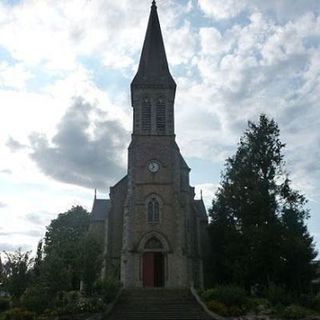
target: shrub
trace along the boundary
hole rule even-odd
[[[207,290],[203,292],[202,296],[205,301],[215,300],[216,301],[222,303],[227,306],[232,306],[243,307],[247,305],[248,303],[247,295],[245,290],[239,287],[233,286],[218,286],[214,288]]]
[[[96,284],[95,292],[96,291],[98,295],[102,297],[105,303],[109,303],[113,301],[115,298],[120,287],[119,281],[115,279],[110,277],[100,281]]]
[[[79,313],[93,313],[101,311],[105,308],[105,304],[103,302],[101,298],[82,298],[78,303],[77,308]]]
[[[318,294],[314,299],[313,303],[313,307],[316,311],[320,312],[320,293],[318,293]]]
[[[230,306],[229,308],[228,306],[227,313],[228,311],[228,316],[237,317],[241,316],[246,314],[247,311],[246,308],[237,306]]]
[[[208,290],[204,290],[201,294],[201,298],[205,301],[207,302],[211,300],[212,300],[212,298],[214,295],[214,289],[206,289]]]
[[[282,313],[281,316],[286,319],[300,319],[304,318],[309,315],[310,315],[310,313],[307,309],[297,305],[290,305],[285,308]]]
[[[34,314],[31,312],[24,309],[19,308],[15,308],[10,310],[5,313],[4,320],[33,320],[34,318]]]
[[[82,297],[80,292],[78,291],[60,291],[57,295],[56,302],[58,307],[62,307],[63,308],[68,305],[77,303],[80,299]]]
[[[91,313],[99,312],[105,309],[106,306],[103,301],[101,297],[84,297],[80,292],[74,291],[68,292],[60,292],[58,296],[57,303],[57,307],[52,311],[49,310],[47,313],[51,316],[54,315],[68,315],[72,314]]]
[[[311,294],[302,294],[297,301],[298,304],[306,308],[308,308],[310,309],[314,307],[315,301],[315,296]]]
[[[212,301],[207,302],[207,305],[208,309],[217,314],[223,316],[227,317],[232,316],[237,317],[246,314],[246,309],[238,306],[227,306],[224,304],[220,302],[214,300],[210,300]]]
[[[48,292],[44,287],[37,285],[39,286],[34,286],[26,289],[24,293],[21,298],[21,302],[22,306],[29,310],[30,310],[37,313],[41,313],[46,309],[48,308],[49,302],[50,300]]]
[[[290,305],[292,303],[293,299],[290,293],[288,292],[282,287],[274,285],[270,285],[264,292],[264,296],[271,302],[271,304],[276,306],[276,305],[280,304],[286,306]]]
[[[0,298],[0,312],[2,312],[8,310],[10,306],[10,300],[9,298],[1,297]]]
[[[259,298],[250,298],[248,302],[248,305],[249,309],[253,311],[257,314],[265,314],[270,313],[270,309],[271,307],[270,303],[267,299]]]
[[[223,316],[228,316],[228,311],[226,306],[222,303],[212,300],[207,303],[207,305],[208,309],[217,314]]]

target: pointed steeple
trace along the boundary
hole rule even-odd
[[[147,29],[140,61],[138,71],[131,84],[132,87],[148,86],[166,88],[176,88],[176,84],[170,73],[166,56],[160,24],[158,16],[156,3],[154,0],[152,3],[150,15]]]

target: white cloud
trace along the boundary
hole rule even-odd
[[[6,204],[2,202],[0,202],[0,209],[3,208],[7,207],[7,204]]]
[[[132,1],[127,4],[128,10],[125,18],[123,15],[125,6],[114,1],[98,1],[90,2],[83,0],[62,1],[64,2],[48,1],[29,1],[13,6],[0,4],[0,11],[5,13],[0,16],[1,26],[0,35],[1,45],[8,50],[15,59],[33,65],[44,63],[51,69],[72,70],[76,65],[77,57],[83,55],[91,55],[95,53],[101,55],[110,48],[113,44],[117,44],[116,48],[123,47],[130,52],[137,49],[134,33],[140,34],[141,24],[139,20],[147,8],[138,1]],[[121,16],[122,28],[116,27]],[[129,26],[133,26],[130,36],[128,30]],[[144,10],[139,11],[143,6]]]
[[[106,52],[104,55],[103,61],[106,67],[111,67],[109,68],[118,70],[123,68],[127,68],[133,65],[134,61],[134,60],[127,55],[119,52],[115,52],[109,51],[111,52]]]
[[[138,0],[127,1],[99,0],[95,1],[75,0],[57,2],[52,0],[40,1],[31,0],[12,6],[0,2],[0,22],[2,26],[0,32],[0,44],[10,53],[14,59],[32,66],[41,64],[53,72],[60,70],[70,71],[77,68],[77,59],[84,57],[96,57],[108,67],[119,69],[130,67],[137,62],[132,59],[132,55],[137,54],[141,47],[146,26],[149,8],[146,4]],[[164,25],[172,26],[178,16],[191,9],[175,3],[169,3],[159,8],[163,16]],[[181,32],[186,32],[182,27]]]
[[[198,0],[198,1],[200,7],[207,16],[212,17],[216,19],[226,19],[235,17],[243,10],[244,10],[246,4],[245,0],[222,0],[224,1],[218,0]]]
[[[224,40],[220,32],[220,31],[213,27],[205,27],[200,29],[200,36],[201,42],[202,54],[207,55],[213,55],[213,56],[217,54],[221,55],[225,51],[224,46],[225,41]]]
[[[317,0],[298,0],[294,1],[290,0],[267,0],[269,1],[261,0],[198,0],[198,4],[202,11],[208,16],[218,20],[234,18],[244,12],[252,12],[257,10],[273,16],[280,21],[287,21],[300,15],[302,15],[308,12],[320,12],[319,3]]]
[[[190,23],[186,22],[179,28],[175,28],[170,31],[169,35],[166,40],[165,44],[168,49],[168,53],[167,53],[169,61],[172,65],[175,65],[183,63],[185,64],[190,62],[190,60],[194,57],[196,50],[197,42],[197,38],[194,31]]]
[[[27,68],[22,64],[21,63],[13,65],[9,65],[7,62],[4,62],[0,63],[0,87],[4,87],[16,89],[24,89],[26,85],[26,82],[32,78],[33,76],[31,72],[27,70]]]

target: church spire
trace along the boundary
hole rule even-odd
[[[149,86],[154,87],[171,88],[176,89],[176,84],[170,73],[166,56],[160,24],[157,11],[156,1],[152,1],[151,11],[141,56],[138,71],[131,84],[132,87],[141,87]]]

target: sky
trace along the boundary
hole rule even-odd
[[[61,212],[65,212],[74,205],[81,205],[90,211],[93,203],[94,189],[98,189],[98,198],[107,198],[110,187],[126,174],[127,149],[132,129],[132,110],[130,102],[130,83],[137,69],[148,19],[151,0],[0,0],[0,250],[33,249],[44,235],[46,226]],[[278,122],[282,142],[286,143],[285,154],[286,166],[294,187],[302,192],[309,200],[310,218],[308,222],[309,230],[314,237],[317,248],[320,249],[320,7],[319,0],[158,0],[157,5],[170,68],[178,86],[175,104],[175,120],[177,140],[184,157],[191,168],[191,182],[196,188],[198,199],[202,189],[205,203],[209,207],[220,180],[226,158],[234,154],[241,135],[247,127],[248,120],[257,121],[260,114],[264,113]]]

